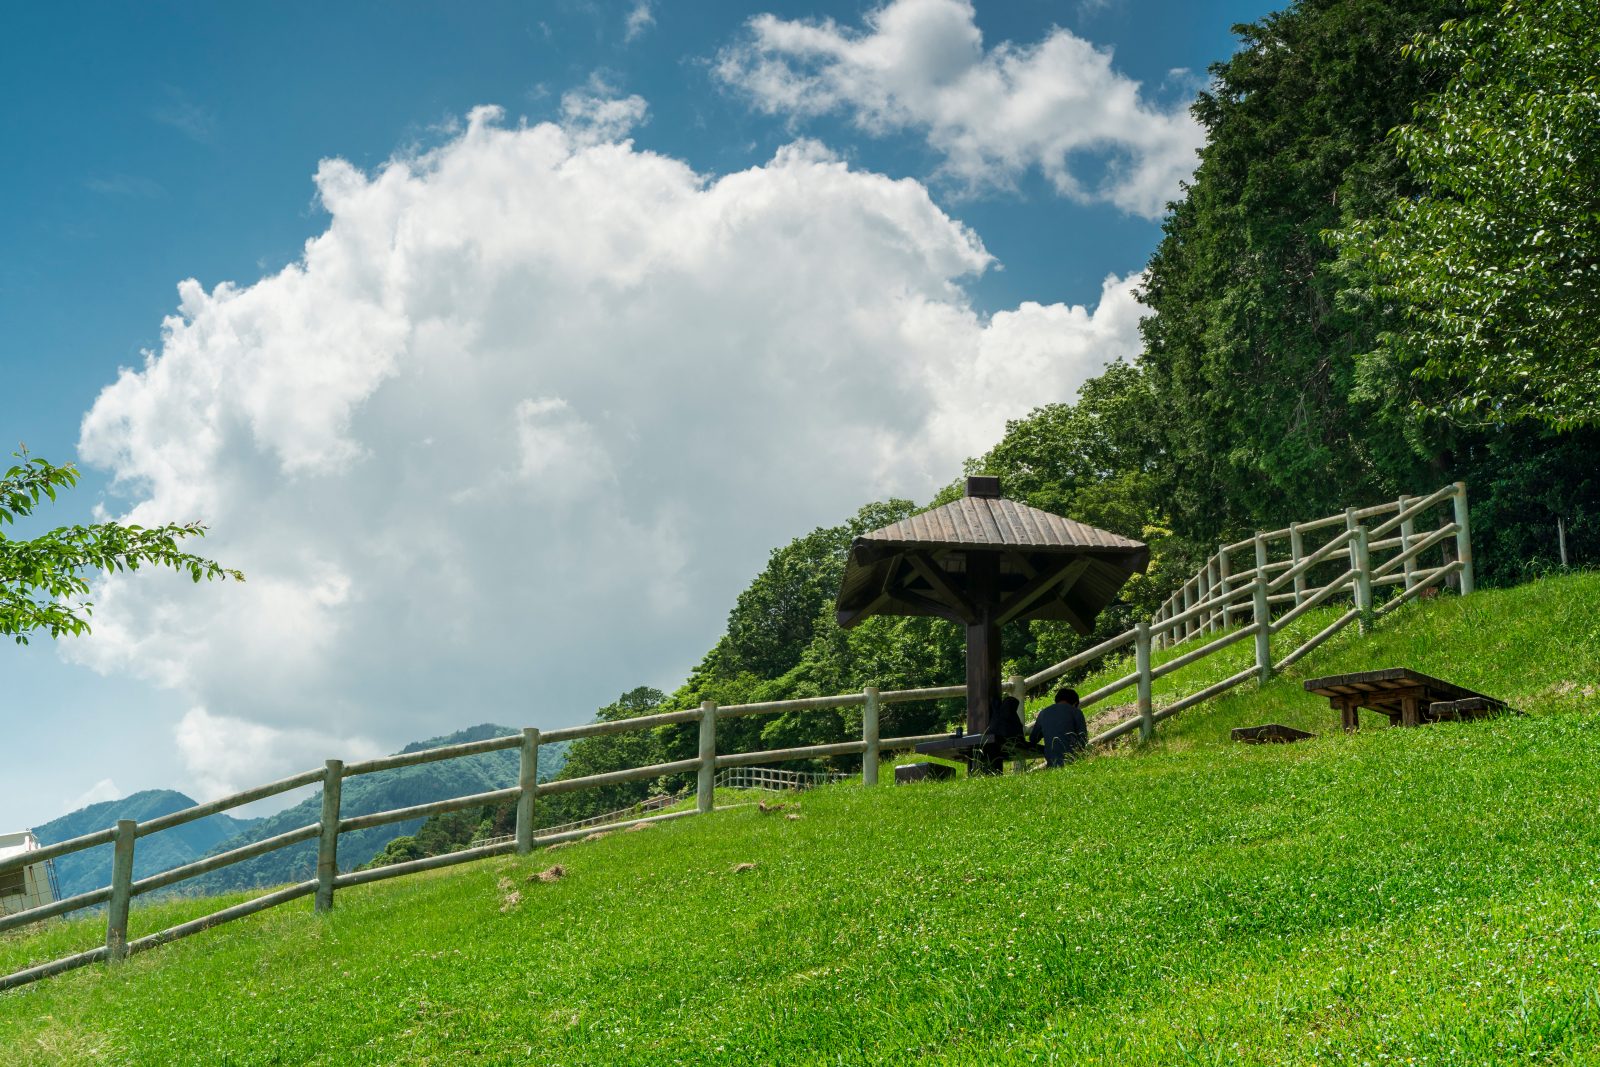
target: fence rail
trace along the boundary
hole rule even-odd
[[[880,737],[879,714],[883,705],[965,697],[966,686],[957,685],[855,693],[684,710],[501,737],[343,764],[335,759],[315,769],[143,822],[127,821],[0,862],[0,875],[103,844],[114,845],[109,886],[1,917],[0,932],[90,906],[107,904],[105,945],[0,977],[0,991],[102,960],[114,962],[141,951],[312,894],[317,912],[331,910],[338,889],[576,839],[590,833],[595,821],[536,831],[537,798],[690,771],[696,774],[694,809],[606,822],[613,827],[660,822],[712,811],[717,784],[797,782],[807,774],[749,765],[859,754],[864,785],[877,785],[880,756],[946,735]],[[1474,591],[1466,486],[1457,482],[1425,497],[1409,497],[1264,533],[1220,548],[1145,622],[1030,676],[1008,678],[1007,690],[1022,700],[1060,678],[1133,644],[1134,669],[1082,698],[1085,708],[1134,687],[1137,714],[1090,739],[1103,746],[1135,731],[1149,739],[1156,724],[1250,679],[1267,680],[1355,621],[1362,625],[1455,576],[1462,594]],[[131,898],[301,841],[318,840],[316,877],[156,933],[128,940]],[[165,829],[312,784],[323,786],[322,813],[318,822],[136,881],[132,874],[137,840]],[[503,800],[516,802],[516,833],[459,852],[341,874],[337,866],[340,833]],[[519,749],[519,783],[514,787],[369,814],[342,816],[342,782],[351,777],[441,760]],[[542,744],[691,722],[698,726],[697,754],[692,758],[544,783],[537,781]],[[717,723],[729,717],[860,706],[863,737],[858,741],[741,753],[717,752]],[[1152,700],[1152,682],[1253,636],[1256,661],[1243,670],[1157,709]],[[1280,659],[1273,660],[1272,637],[1301,616],[1348,589],[1354,606]],[[1198,647],[1153,668],[1151,651],[1214,633],[1218,635]],[[1374,606],[1374,586],[1403,587],[1381,606]],[[1448,510],[1433,531],[1419,535],[1416,523]],[[1438,566],[1422,567],[1421,556],[1436,549],[1445,556]],[[1324,543],[1308,550],[1305,536],[1333,530]],[[1308,579],[1318,569],[1339,571],[1318,586]],[[1249,567],[1235,570],[1234,554],[1249,549]],[[1273,605],[1294,605],[1273,620]],[[1373,553],[1394,553],[1374,567]],[[1370,529],[1364,521],[1381,516],[1388,518]]]

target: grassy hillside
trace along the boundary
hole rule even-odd
[[[343,892],[334,915],[318,920],[304,901],[139,957],[116,969],[90,968],[0,997],[0,1041],[9,1062],[562,1064],[793,1063],[1592,1063],[1600,1059],[1600,899],[1594,891],[1600,840],[1600,576],[1582,575],[1408,608],[1364,642],[1351,631],[1312,656],[1297,675],[1243,690],[1162,726],[1156,744],[1093,758],[1060,772],[875,790],[843,785],[805,795],[796,820],[747,808],[520,859],[505,859]],[[1303,675],[1405,664],[1510,698],[1527,717],[1343,736],[1325,703],[1300,691]],[[33,937],[0,939],[0,971],[96,942],[95,925],[60,924]],[[1247,747],[1221,741],[1230,725],[1266,720],[1312,727],[1322,736],[1297,746]],[[135,913],[135,935],[196,912],[198,903],[180,900]],[[568,873],[550,884],[528,878],[556,862]]]

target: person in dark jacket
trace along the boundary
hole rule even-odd
[[[1012,757],[1025,732],[1020,713],[1020,702],[1013,696],[992,699],[982,748],[975,753],[980,773],[1000,773],[1005,759]]]
[[[1086,748],[1088,737],[1087,723],[1079,705],[1079,695],[1074,689],[1064,688],[1056,693],[1055,702],[1039,713],[1029,734],[1029,740],[1036,743],[1042,740],[1046,750],[1047,766],[1060,767],[1070,758],[1075,758]]]
[[[1020,703],[1016,697],[1009,695],[996,701],[992,708],[987,731],[991,738],[997,741],[1006,741],[1023,738],[1024,730],[1020,715]]]

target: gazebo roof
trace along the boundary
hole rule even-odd
[[[1148,557],[1148,546],[1089,525],[1001,497],[966,496],[937,508],[909,517],[864,535],[858,540],[871,543],[915,547],[990,549],[1014,548],[1026,551],[1061,552],[1084,550],[1106,550]]]
[[[837,604],[840,625],[848,627],[873,614],[939,616],[967,625],[975,621],[977,600],[998,600],[998,622],[1046,618],[1067,621],[1082,633],[1091,631],[1094,618],[1112,602],[1129,577],[1148,568],[1149,548],[1142,543],[999,496],[998,478],[968,478],[968,496],[866,534],[853,541]],[[967,561],[973,554],[991,554],[998,559],[998,587],[977,599],[967,580]]]

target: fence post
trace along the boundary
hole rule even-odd
[[[1400,525],[1400,550],[1402,554],[1409,552],[1415,531],[1414,517],[1403,518]],[[1415,558],[1407,558],[1403,565],[1404,582],[1403,587],[1404,591],[1409,592],[1415,584],[1414,578],[1416,567]],[[1398,501],[1400,512],[1403,513],[1410,502],[1410,498],[1403,494]]]
[[[1359,575],[1361,570],[1358,560],[1355,532],[1359,524],[1356,518],[1354,508],[1347,508],[1345,514],[1345,522],[1347,533],[1351,535],[1347,545],[1347,554],[1351,567],[1355,572],[1355,579],[1352,583],[1352,595],[1354,606],[1361,608]]]
[[[1268,599],[1268,581],[1265,571],[1258,566],[1254,589],[1255,637],[1255,651],[1258,680],[1262,685],[1271,679],[1272,666],[1270,646],[1270,611]],[[1258,533],[1256,542],[1259,549],[1263,545]]]
[[[1216,566],[1214,557],[1207,560],[1199,576],[1199,585],[1198,600],[1202,603],[1212,598],[1216,583],[1214,577]],[[1211,633],[1217,628],[1216,611],[1212,606],[1201,613],[1201,633]]]
[[[1182,586],[1183,601],[1183,610],[1188,611],[1194,607],[1195,601],[1193,590],[1195,579],[1191,579]],[[1191,618],[1181,624],[1179,628],[1183,633],[1176,639],[1181,642],[1186,640],[1194,634],[1195,620]]]
[[[317,886],[314,900],[315,912],[328,913],[333,908],[334,881],[337,876],[337,846],[339,830],[343,768],[342,760],[330,759],[325,764],[317,871]]]
[[[1268,560],[1268,551],[1265,537],[1261,531],[1257,531],[1254,535],[1254,551],[1255,567],[1258,575],[1266,577],[1266,567]]]
[[[1304,545],[1303,536],[1298,523],[1291,523],[1289,527],[1292,566],[1298,567],[1304,555]],[[1293,587],[1296,607],[1305,599],[1306,583],[1305,574],[1301,572],[1296,574],[1293,580]]]
[[[713,701],[704,701],[701,706],[698,755],[700,762],[697,787],[697,811],[702,814],[711,812],[714,805],[714,784],[716,749],[716,719],[717,703]]]
[[[532,851],[534,834],[534,821],[538,783],[538,761],[540,742],[540,731],[536,728],[524,728],[522,732],[519,772],[519,792],[516,813],[516,853],[526,854]]]
[[[1358,524],[1354,527],[1355,537],[1351,544],[1352,560],[1355,571],[1354,598],[1355,606],[1359,611],[1359,629],[1362,634],[1370,633],[1373,602],[1368,531],[1366,526]],[[1347,522],[1353,518],[1354,512],[1352,508],[1347,514]]]
[[[1233,624],[1233,609],[1231,601],[1226,599],[1231,591],[1231,587],[1229,579],[1229,567],[1228,550],[1226,545],[1220,545],[1217,555],[1218,567],[1218,579],[1219,593],[1224,599],[1222,610],[1223,628],[1231,628]]]
[[[1471,546],[1466,482],[1454,482],[1455,489],[1454,500],[1454,515],[1458,530],[1456,536],[1456,557],[1461,565],[1459,576],[1459,589],[1462,596],[1470,595],[1475,589],[1474,569]]]
[[[864,746],[862,776],[864,785],[873,786],[878,785],[878,776],[880,753],[879,709],[879,688],[872,686],[864,688],[863,727],[863,736]]]
[[[1153,734],[1152,678],[1151,667],[1151,641],[1149,624],[1141,621],[1136,624],[1135,647],[1136,658],[1138,711],[1140,718],[1140,742],[1148,742]]]
[[[127,957],[128,925],[137,824],[136,820],[118,820],[116,824],[111,881],[111,894],[108,907],[106,938],[107,960],[115,963]]]

